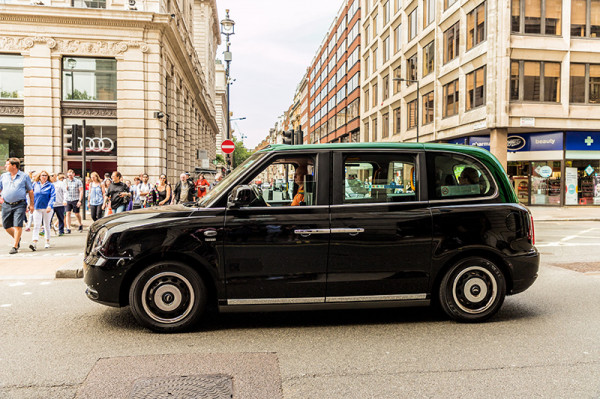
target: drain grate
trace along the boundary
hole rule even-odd
[[[171,399],[175,398],[180,399],[200,399],[204,398],[215,399],[229,399],[233,398],[233,386],[232,377],[224,375],[202,375],[198,376],[178,376],[168,377],[146,378],[136,380],[132,389],[130,399]]]

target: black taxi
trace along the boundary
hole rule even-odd
[[[518,294],[532,285],[538,275],[539,255],[535,247],[532,215],[518,200],[502,166],[488,151],[469,146],[441,144],[362,143],[289,146],[276,144],[255,153],[197,203],[144,209],[113,215],[96,221],[89,230],[84,263],[85,292],[91,300],[110,306],[130,306],[135,318],[143,325],[158,332],[182,331],[197,323],[210,305],[223,312],[414,306],[437,304],[453,319],[464,322],[484,321],[497,313],[507,295]]]

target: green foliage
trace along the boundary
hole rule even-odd
[[[235,151],[231,154],[232,158],[232,169],[234,169],[239,165],[245,161],[252,153],[252,152],[245,147],[242,141],[238,141],[234,136],[232,139],[235,144]]]
[[[73,92],[67,95],[67,100],[94,100],[93,96],[89,95],[86,90],[82,92],[74,88]]]
[[[225,159],[222,154],[217,154],[215,160],[217,165],[225,165]]]
[[[7,91],[4,90],[0,91],[0,98],[19,98],[19,95],[17,90],[11,91]]]

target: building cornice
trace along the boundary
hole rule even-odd
[[[24,109],[23,100],[0,100],[0,116],[24,116]]]

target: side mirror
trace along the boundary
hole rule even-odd
[[[230,194],[228,198],[227,205],[228,208],[237,208],[250,205],[254,201],[256,197],[254,192],[250,186],[246,185],[239,185],[234,187]]]

